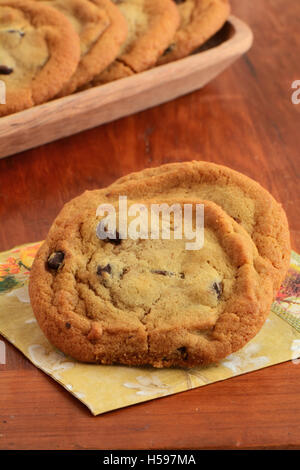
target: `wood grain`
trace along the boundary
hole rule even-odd
[[[0,421],[0,433],[2,445],[9,449],[63,449],[67,447],[75,450],[92,449],[188,449],[275,448],[298,448],[300,428],[299,420],[300,402],[293,399],[298,392],[300,376],[300,368],[290,364],[276,366],[198,389],[182,393],[98,416],[92,418],[86,407],[72,397],[69,393],[48,377],[36,370],[16,371],[12,370],[1,372],[1,383],[7,393],[0,396],[0,408],[3,412]],[[15,400],[18,392],[23,399]]]
[[[289,219],[294,249],[300,251],[300,131],[300,106],[291,103],[291,83],[300,77],[298,65],[300,4],[298,0],[232,0],[233,13],[248,23],[254,31],[254,46],[246,55],[202,90],[140,113],[5,159],[0,160],[0,250],[8,249],[14,245],[44,238],[54,217],[65,202],[82,191],[105,186],[121,175],[166,162],[199,159],[225,164],[257,180],[282,202]],[[189,448],[300,448],[300,365],[286,363],[198,389],[113,412],[94,418],[88,410],[58,385],[33,366],[7,342],[7,364],[0,367],[0,447],[13,449],[54,448],[64,449]]]
[[[201,88],[218,75],[250,48],[253,39],[252,32],[246,24],[232,16],[225,27],[224,41],[219,46],[166,65],[161,66],[140,74],[52,101],[19,113],[0,119],[0,158],[47,143],[120,118],[171,100],[180,96]]]

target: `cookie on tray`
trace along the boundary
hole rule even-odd
[[[127,20],[129,30],[127,39],[122,46],[120,53],[116,61],[101,74],[94,79],[93,85],[97,85],[135,74],[146,70],[154,66],[161,55],[171,42],[174,35],[179,24],[179,14],[176,6],[172,0],[113,0]]]
[[[54,97],[70,79],[79,63],[80,51],[80,45],[78,36],[68,19],[63,15],[51,7],[29,0],[0,0],[0,38],[1,46],[0,69],[0,79],[5,83],[6,91],[6,104],[0,104],[0,116],[16,112],[44,102]]]
[[[135,236],[125,236],[120,222],[115,233],[105,229],[103,215],[98,212],[99,205],[111,202],[119,217],[117,200],[104,190],[85,193],[82,207],[80,197],[65,206],[35,258],[30,277],[30,295],[32,307],[41,328],[50,341],[63,352],[81,361],[102,364],[152,365],[156,367],[189,367],[216,362],[240,348],[256,334],[263,324],[269,311],[273,296],[272,280],[268,272],[268,264],[259,254],[251,238],[243,228],[214,203],[208,201],[185,199],[184,204],[189,206],[193,229],[199,234],[199,227],[195,223],[198,207],[204,205],[204,246],[200,249],[187,249],[191,239],[185,232],[183,237],[162,238],[162,226],[158,229],[159,237],[147,236],[149,226]],[[162,203],[175,204],[183,209],[183,202],[176,193],[166,201],[161,193],[159,199],[127,201],[129,208],[133,203],[142,202],[148,218],[151,208]],[[183,223],[183,219],[168,219],[171,233]],[[128,226],[134,220],[128,215]],[[127,193],[124,185],[122,195]]]
[[[218,31],[222,28],[230,13],[230,7],[229,0],[172,0],[177,4],[181,18],[181,24],[173,40],[158,61],[158,65],[163,64],[177,60],[187,56],[200,47]]]
[[[48,4],[53,4],[69,18],[79,35],[81,44],[81,57],[77,69],[68,83],[64,86],[59,95],[62,96],[69,94],[83,87],[104,70],[112,63],[119,54],[121,46],[124,42],[127,36],[128,29],[126,20],[117,7],[109,0],[47,0]]]

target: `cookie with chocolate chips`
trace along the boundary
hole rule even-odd
[[[163,64],[177,60],[187,56],[200,47],[218,31],[222,28],[230,13],[230,7],[229,0],[172,0],[176,3],[180,13],[181,21],[179,28],[174,37],[158,61],[158,65]]]
[[[248,232],[262,257],[267,262],[269,275],[273,282],[275,295],[285,277],[289,266],[291,249],[289,228],[286,215],[282,207],[269,192],[252,179],[236,171],[224,166],[202,161],[192,161],[190,162],[174,163],[163,165],[127,175],[121,178],[108,188],[110,197],[123,192],[126,186],[126,192],[130,197],[153,198],[158,193],[162,194],[167,198],[174,197],[183,198],[206,199],[215,202],[229,215]],[[81,196],[81,204],[85,205],[84,196]]]
[[[55,96],[70,79],[75,71],[79,61],[80,47],[78,35],[66,17],[51,7],[29,0],[0,0],[0,79],[6,84],[6,104],[0,105],[0,116],[19,111],[44,102]]]
[[[179,13],[173,0],[113,0],[126,19],[128,26],[128,36],[121,48],[118,58],[101,74],[94,78],[93,85],[99,85],[144,71],[154,66],[160,56],[170,43],[179,24]]]
[[[116,190],[112,188],[88,192],[66,205],[54,223],[33,264],[29,288],[32,307],[39,324],[50,341],[65,353],[81,361],[104,364],[151,365],[157,367],[188,367],[215,362],[240,348],[258,332],[268,313],[273,297],[273,280],[268,271],[268,262],[261,256],[247,231],[215,203],[199,198],[191,199],[187,191],[184,196],[179,189],[166,197],[159,191],[151,198],[132,198],[134,185],[125,183]],[[195,223],[198,204],[204,206],[204,245],[196,249],[190,250],[191,237],[186,234],[184,220],[171,217],[167,220],[170,237],[163,236],[163,223],[158,224],[158,236],[153,238],[149,230],[152,205],[176,204],[184,211],[184,203],[192,207],[192,232],[199,235],[199,228]],[[134,223],[136,211],[129,212],[127,221],[128,233],[125,233],[118,203],[120,195],[128,195],[128,207],[141,202],[146,208],[146,225]],[[105,217],[97,215],[99,205],[109,203],[114,207],[117,222],[115,230],[107,229]],[[174,236],[179,227],[182,227],[183,237]],[[133,226],[137,228],[134,237],[129,229]],[[148,190],[143,186],[144,197]]]

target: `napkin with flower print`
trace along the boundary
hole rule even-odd
[[[21,246],[0,254],[0,333],[18,349],[37,367],[49,375],[89,408],[92,413],[96,415],[119,408],[198,387],[279,363],[291,359],[296,366],[300,361],[300,298],[300,256],[293,252],[289,272],[274,302],[269,316],[259,334],[241,350],[229,356],[218,364],[190,369],[154,369],[150,367],[105,366],[80,363],[65,355],[50,344],[41,331],[33,315],[28,294],[28,281],[31,265],[41,243],[34,243]],[[4,343],[0,339],[0,364],[3,356]]]

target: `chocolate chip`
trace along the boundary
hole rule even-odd
[[[60,269],[63,263],[64,257],[65,256],[63,252],[59,251],[58,251],[51,254],[48,259],[47,264],[49,268],[56,271]]]
[[[154,275],[155,274],[166,276],[176,276],[176,273],[163,270],[153,270],[151,271]],[[180,272],[179,275],[181,279],[185,279],[185,274],[182,272]]]
[[[13,71],[13,69],[8,67],[4,65],[0,65],[0,75],[10,75]]]
[[[239,224],[241,224],[241,219],[238,217],[233,217],[234,220]]]
[[[111,272],[111,266],[112,265],[108,264],[107,265],[103,267],[99,265],[97,268],[97,273],[98,275],[102,275],[105,272],[109,274],[111,274],[112,270]]]
[[[152,272],[152,273],[160,275],[172,277],[172,276],[176,276],[176,273],[162,270],[155,270],[153,271]]]
[[[116,234],[114,238],[114,236],[110,237],[109,237],[103,241],[111,243],[115,245],[120,245],[122,241],[122,239],[121,239],[119,234],[116,230]]]
[[[20,30],[11,29],[6,31],[9,33],[16,33],[20,35],[20,37],[24,37],[25,36],[25,32],[24,32]]]
[[[170,274],[172,274],[167,271],[159,270],[155,270],[151,271],[152,273],[161,275],[166,276]]]
[[[185,3],[186,0],[175,0],[173,1],[177,4]]]
[[[120,245],[122,241],[122,240],[118,231],[117,230],[114,234],[113,232],[108,232],[106,227],[105,226],[104,227],[102,222],[99,222],[96,229],[96,234],[99,239],[105,242],[107,242],[111,243],[115,245]]]
[[[123,279],[124,275],[128,273],[127,272],[130,270],[127,268],[123,268],[122,272],[120,274],[120,279]]]
[[[65,325],[66,328],[69,329],[71,328],[71,324],[68,322],[66,322]]]
[[[163,51],[163,56],[167,55],[168,54],[173,51],[174,47],[175,49],[175,44],[171,44],[167,49],[165,49],[164,53]]]
[[[219,301],[221,297],[223,292],[223,282],[214,282],[212,288],[213,286],[213,289],[216,293]]]
[[[176,350],[179,351],[181,355],[183,360],[187,360],[188,358],[187,348],[185,347],[181,347]]]

